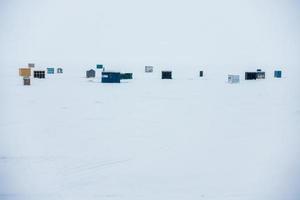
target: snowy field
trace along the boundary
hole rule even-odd
[[[172,67],[174,80],[160,80],[160,68],[155,68],[153,73],[145,74],[143,66],[125,71],[134,73],[134,79],[118,84],[101,84],[99,76],[93,80],[84,78],[86,68],[63,67],[64,74],[47,75],[45,80],[32,79],[32,86],[23,86],[16,67],[5,71],[1,77],[0,124],[0,200],[94,200],[98,199],[125,200],[258,200],[298,200],[300,183],[300,106],[299,75],[298,70],[283,70],[283,79],[273,79],[273,70],[277,68],[267,68],[266,80],[245,81],[243,73],[245,69],[240,69],[241,80],[240,84],[227,84],[227,71],[204,71],[205,78],[197,77],[198,73],[197,69],[184,70]]]

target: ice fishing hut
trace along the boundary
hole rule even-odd
[[[203,77],[204,74],[203,71],[200,71],[199,74],[200,77]]]
[[[162,79],[172,79],[172,71],[162,71]]]
[[[86,72],[86,78],[95,78],[96,73],[95,70],[91,69],[87,71]]]
[[[261,69],[257,69],[256,76],[257,79],[265,79],[265,71],[264,73]]]
[[[54,68],[47,68],[47,74],[54,74],[55,71]]]
[[[102,72],[102,77],[101,82],[104,83],[120,83],[121,77],[121,73],[119,72]]]
[[[235,83],[239,83],[240,81],[240,76],[238,75],[228,75],[228,83],[233,83],[231,84]]]
[[[43,70],[36,70],[32,73],[34,74],[34,78],[44,79],[45,77],[45,71]]]
[[[274,73],[274,77],[277,78],[281,78],[282,76],[282,71],[280,70],[275,70]]]
[[[121,76],[120,79],[133,79],[133,73],[121,73],[120,76]]]
[[[23,85],[30,85],[30,77],[23,77]]]
[[[103,65],[101,64],[97,64],[96,67],[98,69],[103,69]]]
[[[256,80],[257,76],[257,72],[245,72],[245,80]]]
[[[63,73],[63,69],[61,68],[57,68],[57,73]]]
[[[19,76],[24,77],[30,77],[31,75],[31,69],[29,68],[19,68]]]
[[[28,63],[28,68],[34,68],[35,66],[35,64],[33,63]]]
[[[148,73],[152,73],[153,71],[153,66],[145,66],[145,72]]]

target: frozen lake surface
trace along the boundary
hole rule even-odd
[[[75,70],[65,69],[63,74],[48,75],[45,80],[34,79],[31,86],[23,86],[16,68],[6,72],[1,81],[0,120],[0,200],[83,200],[109,199],[136,200],[193,200],[197,199],[218,200],[298,200],[299,196],[300,110],[300,94],[297,74],[284,74],[283,79],[274,79],[271,70],[267,72],[267,80],[245,81],[241,72],[241,84],[227,84],[227,74],[219,72],[210,74],[205,72],[205,78],[197,78],[197,71],[186,74],[174,70],[174,80],[160,80],[160,71],[156,68],[153,74],[144,74],[142,68],[133,71],[135,79],[119,84],[100,84],[98,79],[84,79],[85,69]]]

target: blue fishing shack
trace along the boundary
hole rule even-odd
[[[120,83],[121,81],[121,73],[119,72],[102,72],[102,76],[101,81],[103,83]]]
[[[55,73],[55,69],[51,67],[52,68],[47,68],[47,74],[54,74]]]

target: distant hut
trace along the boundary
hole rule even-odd
[[[86,72],[86,78],[95,78],[96,74],[95,70],[91,69],[87,71]]]
[[[145,66],[145,72],[148,73],[152,73],[153,71],[153,66]]]
[[[204,75],[203,71],[200,71],[199,74],[200,77],[203,77]]]
[[[119,72],[102,72],[102,77],[101,82],[104,83],[120,83],[121,77],[121,73]]]
[[[265,79],[265,72],[261,71],[257,71],[256,74],[256,78],[259,79]]]
[[[57,68],[57,73],[60,74],[58,73],[63,73],[63,69],[61,68]]]
[[[172,71],[162,71],[162,79],[172,79]]]
[[[43,70],[34,70],[33,74],[34,72],[34,78],[44,79],[45,77],[45,71]]]
[[[34,68],[35,66],[35,64],[33,63],[28,63],[28,68]]]
[[[19,76],[24,77],[30,77],[31,75],[31,69],[29,68],[19,68]]]
[[[245,72],[245,80],[256,80],[257,76],[257,72]]]
[[[55,69],[51,67],[52,68],[47,68],[47,74],[54,74],[55,70]]]
[[[23,85],[30,85],[30,77],[23,77]]]
[[[103,69],[103,65],[101,64],[97,64],[96,67],[98,69]]]
[[[240,76],[238,75],[228,75],[228,83],[233,83],[231,84],[235,83],[239,83],[240,81]]]
[[[277,78],[281,78],[282,76],[282,71],[280,70],[275,70],[274,73],[274,77]]]
[[[121,76],[120,78],[123,79],[133,79],[133,73],[121,73],[120,77]]]

